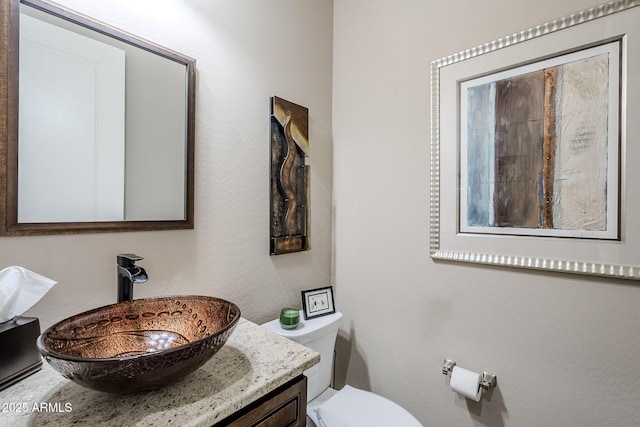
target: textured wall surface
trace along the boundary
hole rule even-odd
[[[238,304],[247,318],[259,322],[277,317],[280,307],[287,305],[301,306],[300,290],[329,285],[331,268],[331,200],[332,178],[331,114],[332,36],[333,5],[331,1],[263,0],[259,1],[241,0],[216,1],[150,0],[139,1],[61,0],[61,4],[114,26],[196,59],[197,78],[195,230],[157,232],[6,238],[0,238],[0,266],[21,265],[60,282],[28,313],[40,317],[43,328],[78,311],[116,302],[116,253],[133,252],[146,258],[139,263],[149,271],[150,282],[135,286],[135,297],[177,294],[203,294],[226,298]],[[312,252],[269,257],[269,130],[270,98],[274,94],[310,108],[311,174]]]
[[[597,4],[594,0],[540,1],[426,1],[339,0],[334,4],[334,97],[333,101],[335,233],[335,279],[338,308],[345,314],[339,345],[341,359],[349,362],[338,370],[352,385],[369,388],[402,404],[428,426],[636,426],[640,419],[640,310],[640,287],[637,283],[439,262],[429,259],[429,143],[430,127],[429,71],[430,61]],[[440,371],[445,357],[454,359],[465,369],[497,373],[498,386],[489,399],[470,403],[454,394]]]

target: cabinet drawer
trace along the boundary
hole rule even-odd
[[[216,424],[215,427],[306,427],[306,419],[307,379],[302,375],[254,402],[241,410],[239,412]]]

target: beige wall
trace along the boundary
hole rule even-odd
[[[335,233],[335,281],[338,307],[345,315],[340,342],[340,358],[349,360],[347,379],[353,385],[369,388],[400,403],[428,426],[634,426],[640,420],[640,309],[640,287],[634,283],[577,276],[434,262],[429,257],[429,131],[430,127],[429,72],[430,61],[597,4],[593,0],[440,1],[339,0],[334,4],[334,97],[333,102]],[[470,403],[454,394],[440,371],[444,357],[456,359],[461,366],[478,371],[486,370],[497,374],[499,385],[489,400]]]
[[[145,257],[140,263],[150,274],[149,282],[135,286],[135,297],[187,294],[214,295],[232,300],[240,306],[245,317],[260,322],[275,318],[283,305],[301,306],[300,290],[323,286],[330,283],[332,158],[331,137],[332,5],[330,1],[268,0],[189,1],[179,0],[113,1],[61,0],[64,5],[196,59],[197,79],[195,230],[63,236],[0,238],[0,266],[20,265],[60,281],[29,313],[40,317],[43,328],[81,310],[116,302],[116,253],[133,252]],[[312,252],[269,257],[269,107],[272,94],[308,107],[310,111],[310,143],[312,223]]]

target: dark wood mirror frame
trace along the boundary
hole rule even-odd
[[[195,110],[195,60],[61,7],[41,0],[2,0],[0,4],[0,222],[0,236],[16,236],[135,231],[183,229],[194,229],[194,188]],[[185,220],[153,221],[63,222],[49,223],[18,223],[18,122],[19,34],[20,6],[21,2],[127,43],[185,65],[187,85],[187,103],[186,158],[185,171],[186,177]]]

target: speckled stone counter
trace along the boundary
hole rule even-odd
[[[319,362],[320,356],[317,352],[268,331],[245,319],[240,319],[238,326],[223,348],[202,367],[182,380],[155,391],[121,396],[94,391],[80,386],[64,378],[45,363],[42,370],[20,382],[0,392],[0,426],[111,426],[211,426],[301,374],[305,370]]]

